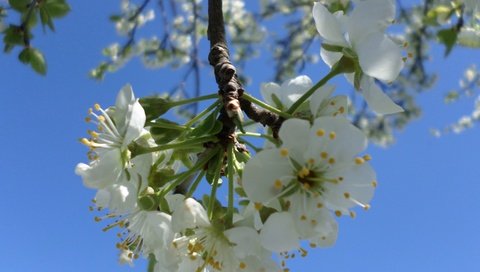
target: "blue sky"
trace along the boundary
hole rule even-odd
[[[115,74],[109,74],[103,82],[96,82],[87,78],[87,72],[100,61],[100,49],[116,40],[115,31],[106,16],[118,9],[118,1],[71,1],[73,10],[70,15],[56,24],[57,32],[45,35],[38,33],[33,43],[44,51],[48,61],[48,75],[42,78],[17,61],[15,54],[0,54],[0,88],[2,96],[0,100],[0,138],[3,146],[0,155],[0,204],[2,243],[0,250],[0,271],[145,271],[144,262],[137,262],[134,268],[118,265],[115,232],[102,233],[102,223],[94,223],[94,214],[87,210],[95,191],[84,188],[80,178],[74,175],[73,169],[78,162],[86,160],[86,149],[76,140],[85,136],[88,126],[83,120],[89,107],[96,103],[106,106],[113,104],[118,90],[126,83],[131,83],[138,97],[170,90],[179,74],[167,70],[145,70],[137,60]],[[443,60],[441,48],[434,48],[431,56],[433,61],[429,68],[442,75],[434,89],[420,96],[419,101],[424,110],[423,116],[398,134],[398,143],[387,149],[370,146],[368,152],[372,155],[379,182],[371,210],[367,212],[358,211],[357,219],[341,218],[339,238],[334,248],[311,250],[307,258],[289,262],[293,271],[480,271],[478,260],[480,256],[480,220],[477,215],[480,208],[480,189],[478,162],[480,131],[475,128],[460,135],[448,135],[438,139],[431,136],[428,131],[432,127],[440,127],[454,121],[473,106],[473,100],[463,100],[452,106],[445,106],[442,101],[444,93],[457,85],[464,68],[473,61],[480,59],[480,52],[457,48],[447,60]],[[254,94],[261,82],[267,80],[270,74],[262,73],[272,64],[264,59],[246,67],[256,76],[249,88]],[[216,90],[210,67],[204,67],[203,90]],[[307,74],[316,81],[326,71],[325,65],[320,63],[308,68]]]

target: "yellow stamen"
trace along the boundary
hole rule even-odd
[[[336,162],[334,158],[333,157],[329,159],[328,162],[330,164],[334,164]]]
[[[344,196],[346,199],[350,198],[350,195],[347,191],[346,193],[345,191]]]
[[[241,269],[245,269],[246,268],[246,264],[244,262],[240,262],[239,267]]]
[[[338,217],[342,216],[342,212],[338,210],[336,210],[335,213],[336,216]]]
[[[277,179],[274,181],[274,187],[277,189],[281,189],[283,186],[283,184],[281,180]]]
[[[328,153],[326,152],[321,152],[320,155],[322,159],[327,159],[328,157]]]
[[[283,157],[287,157],[289,153],[288,149],[286,148],[281,148],[280,151],[280,155]]]
[[[263,207],[262,203],[255,202],[254,204],[254,208],[257,210],[259,210]]]
[[[372,187],[376,188],[378,185],[377,181],[372,181],[371,185],[372,183]]]
[[[322,208],[325,206],[321,203],[317,203],[316,207],[317,205],[317,208]]]
[[[308,218],[304,215],[301,215],[300,218],[300,220],[304,221]]]
[[[372,207],[368,204],[365,204],[363,208],[366,212],[368,210]]]
[[[95,110],[99,111],[101,108],[99,104],[98,103],[94,104],[94,106]]]
[[[365,161],[363,158],[359,157],[358,157],[356,158],[355,159],[355,163],[358,165],[360,165],[366,162]]]
[[[303,178],[309,175],[310,173],[309,169],[308,169],[305,167],[304,167],[298,172],[298,176],[301,178]]]
[[[333,140],[336,138],[336,133],[332,131],[331,133],[330,131],[329,137],[332,141]]]
[[[345,108],[342,106],[341,106],[338,111],[343,114],[345,112]]]
[[[356,217],[356,213],[354,211],[350,211],[349,213],[351,218],[354,219]]]
[[[320,129],[316,131],[316,135],[320,137],[324,136],[325,134],[325,130],[321,129]]]
[[[363,158],[365,161],[369,161],[373,159],[372,158],[369,154],[367,154],[363,156]]]

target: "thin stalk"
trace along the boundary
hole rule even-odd
[[[171,183],[162,191],[161,195],[166,195],[167,193],[175,188],[184,181],[184,179],[191,175],[195,172],[200,170],[207,164],[209,160],[215,156],[220,149],[220,147],[217,147],[213,149],[207,155],[198,161],[196,163],[193,167],[189,169],[185,172],[181,173],[170,178],[171,181],[175,180],[176,181]]]
[[[132,158],[133,157],[143,154],[150,153],[158,151],[162,151],[170,149],[187,149],[198,145],[207,142],[213,142],[218,140],[217,137],[213,136],[208,136],[204,137],[196,138],[190,140],[186,140],[181,142],[170,144],[161,145],[153,147],[148,147],[137,145],[133,148],[132,154]]]
[[[292,117],[291,114],[284,112],[262,101],[246,93],[245,92],[242,96],[242,98],[255,104],[278,115],[287,119]]]
[[[234,202],[234,160],[233,145],[229,143],[227,156],[228,168],[227,167],[228,175],[228,199],[227,214],[226,218],[227,224],[231,225],[233,224]]]
[[[179,106],[187,104],[194,103],[201,101],[212,99],[215,99],[219,97],[218,94],[209,94],[211,95],[206,95],[182,100],[169,102],[170,106],[172,107]]]
[[[213,181],[210,198],[210,202],[208,207],[208,211],[209,219],[212,220],[213,218],[215,199],[216,201],[216,194],[218,186],[218,181],[220,177],[220,173],[223,163],[223,158],[221,155],[216,166],[215,167],[215,177],[214,175]]]
[[[182,125],[166,123],[148,122],[145,126],[155,127],[159,128],[163,128],[177,130],[185,130],[188,128]]]
[[[206,109],[204,110],[189,121],[188,121],[184,126],[188,128],[192,126],[193,124],[199,120],[204,116],[214,109],[219,105],[220,105],[220,100],[218,100],[215,102]]]
[[[199,184],[201,180],[202,180],[206,173],[206,171],[201,171],[197,176],[197,177],[193,183],[192,184],[188,192],[185,196],[185,198],[188,198],[192,196]]]
[[[290,107],[287,111],[288,114],[293,115],[300,106],[313,94],[316,90],[324,85],[332,78],[338,74],[341,73],[340,69],[335,69],[335,65],[330,72],[313,86],[303,95]]]
[[[249,132],[244,132],[246,133],[237,133],[238,136],[256,137],[264,138],[275,144],[278,143],[278,140],[269,135],[265,134]]]

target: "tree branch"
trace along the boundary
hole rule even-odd
[[[210,44],[209,62],[214,68],[215,77],[217,82],[224,107],[220,113],[219,119],[223,124],[223,128],[219,135],[220,140],[226,141],[235,139],[235,124],[231,118],[241,119],[243,109],[249,118],[264,125],[271,126],[274,132],[274,137],[277,137],[278,131],[284,119],[274,113],[258,108],[250,102],[241,98],[244,90],[238,79],[234,65],[230,61],[230,57],[228,48],[225,37],[225,31],[222,4],[222,0],[208,0],[208,31],[207,33]]]

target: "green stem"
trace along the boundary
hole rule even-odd
[[[242,96],[245,100],[249,101],[261,107],[279,115],[279,116],[283,117],[287,119],[292,117],[291,114],[284,112],[262,101],[246,93],[245,92]]]
[[[176,101],[169,102],[169,105],[172,107],[179,106],[187,104],[194,103],[201,101],[218,98],[218,94],[209,94],[211,95],[206,95],[193,98]]]
[[[217,147],[213,149],[206,155],[198,161],[196,163],[193,167],[187,170],[187,171],[171,177],[171,178],[168,179],[171,181],[175,180],[176,181],[171,183],[162,191],[161,195],[166,195],[167,193],[175,188],[184,181],[184,179],[191,175],[195,172],[201,170],[208,162],[211,158],[215,156],[220,149],[220,147]]]
[[[319,88],[326,84],[330,79],[339,74],[343,71],[342,70],[337,68],[339,66],[333,66],[331,71],[323,78],[319,81],[304,94],[290,107],[287,111],[288,114],[293,115],[300,106]]]
[[[201,119],[201,118],[207,114],[212,110],[215,109],[219,104],[220,106],[220,100],[218,100],[215,102],[206,109],[197,115],[185,124],[184,126],[187,128],[191,127],[194,123]]]
[[[233,225],[234,202],[234,159],[233,146],[231,143],[228,147],[228,151],[227,155],[228,165],[227,172],[228,170],[228,200],[227,213],[226,220],[227,224],[232,225]]]
[[[215,174],[213,178],[213,182],[211,192],[210,198],[210,202],[208,207],[208,211],[209,219],[212,220],[213,218],[215,199],[216,201],[216,194],[218,186],[218,181],[220,177],[220,173],[223,163],[223,156],[220,156],[220,157],[217,164],[215,168]]]
[[[188,198],[192,196],[199,184],[203,177],[205,176],[206,172],[207,171],[201,171],[197,176],[197,177],[193,183],[192,184],[188,192],[185,196],[185,198]]]
[[[246,133],[237,133],[238,136],[240,136],[257,137],[264,138],[275,144],[279,143],[278,142],[278,140],[269,135],[258,133],[248,132],[244,132]]]
[[[157,261],[156,260],[154,254],[150,254],[148,258],[148,263],[147,272],[154,272],[155,270],[155,265]]]
[[[154,147],[147,147],[136,144],[133,146],[132,151],[132,158],[139,155],[158,151],[162,151],[170,149],[186,149],[197,146],[199,144],[201,144],[207,142],[214,142],[218,140],[218,138],[214,136],[206,136],[204,137],[196,138],[175,143],[156,146]]]
[[[184,130],[188,129],[186,127],[182,125],[166,123],[148,122],[145,126],[155,127],[159,128],[163,128],[177,130]]]

